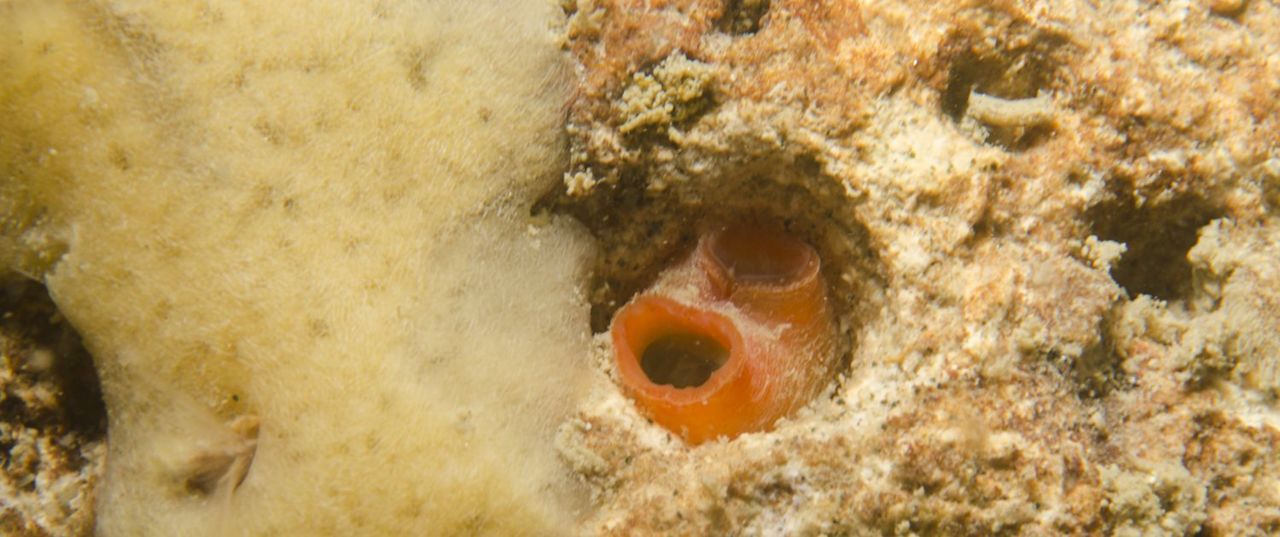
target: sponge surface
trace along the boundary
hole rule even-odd
[[[559,124],[567,74],[549,30],[557,14],[542,2],[307,1],[282,3],[40,0],[0,3],[0,267],[45,280],[60,310],[85,338],[100,374],[109,416],[108,465],[98,496],[97,532],[103,535],[246,535],[547,534],[573,524],[582,501],[551,449],[554,428],[579,395],[589,336],[579,285],[592,246],[583,231],[563,220],[528,221],[528,206],[562,167]]]

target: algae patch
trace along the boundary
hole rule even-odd
[[[705,110],[709,105],[709,91],[714,78],[714,71],[707,64],[690,59],[681,53],[675,53],[662,61],[649,73],[636,73],[632,78],[631,83],[623,92],[620,109],[621,124],[617,129],[624,134],[647,128],[663,128],[686,121]]]

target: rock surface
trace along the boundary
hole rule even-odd
[[[1280,198],[1280,6],[1273,2],[857,2],[673,0],[579,0],[562,2],[569,18],[566,45],[581,66],[579,90],[569,115],[573,162],[564,189],[546,202],[583,220],[602,241],[592,293],[596,331],[660,267],[687,251],[692,223],[750,213],[777,217],[818,246],[839,299],[850,347],[846,369],[825,396],[775,430],[690,449],[646,421],[616,389],[609,341],[598,336],[596,394],[560,432],[561,452],[592,487],[600,509],[584,527],[593,534],[966,534],[1269,535],[1280,531],[1280,416],[1275,407],[1280,388]]]

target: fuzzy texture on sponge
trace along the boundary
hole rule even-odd
[[[82,334],[99,370],[109,414],[109,461],[98,505],[98,533],[105,535],[254,535],[547,534],[572,524],[583,501],[550,448],[553,430],[580,390],[589,335],[579,284],[592,245],[581,230],[563,221],[527,222],[529,200],[557,178],[563,144],[557,128],[565,92],[561,60],[549,32],[555,11],[543,2],[368,1],[283,3],[31,0],[0,3],[0,266],[45,280],[60,309]]]

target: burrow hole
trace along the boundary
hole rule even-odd
[[[1011,35],[993,41],[971,33],[958,33],[951,36],[943,47],[942,57],[949,65],[945,84],[940,99],[942,112],[956,122],[965,121],[969,106],[970,96],[974,92],[1007,100],[1030,99],[1049,89],[1054,81],[1059,64],[1055,54],[1067,41],[1063,37],[1050,33],[1037,31],[1024,24],[1008,24]],[[986,143],[996,145],[1011,151],[1024,151],[1049,138],[1053,133],[1050,125],[1038,125],[1026,127],[1012,127],[984,125],[987,131]]]
[[[770,7],[770,0],[727,0],[723,14],[717,21],[717,28],[726,33],[737,35],[751,35],[759,31],[762,26],[762,22]]]
[[[835,210],[824,210],[822,203],[801,201],[809,196],[794,192],[795,188],[778,189],[771,186],[760,190],[770,194],[759,194],[754,187],[745,188],[750,194],[707,194],[704,199],[735,200],[720,204],[685,204],[669,198],[657,198],[635,190],[616,198],[600,198],[578,205],[556,208],[574,216],[587,225],[601,245],[592,272],[588,300],[591,305],[591,328],[596,334],[607,331],[617,310],[653,283],[660,272],[692,253],[701,227],[712,222],[731,222],[753,219],[778,225],[816,250],[822,262],[822,276],[827,284],[837,315],[868,313],[855,306],[866,291],[862,286],[871,282],[879,282],[876,257],[866,249],[867,231],[859,226],[847,227],[830,216]],[[765,265],[735,267],[742,277],[768,280],[780,278],[777,273],[795,270],[796,258],[771,258]],[[736,200],[784,199],[787,207],[807,207],[817,212],[798,212],[788,216],[772,207],[738,206]],[[862,277],[843,277],[848,272]]]
[[[813,248],[821,260],[821,276],[825,281],[840,331],[837,372],[848,369],[858,330],[881,311],[873,289],[884,285],[881,264],[870,245],[869,233],[846,206],[847,200],[838,182],[817,180],[821,168],[810,158],[803,157],[788,161],[747,162],[721,171],[733,181],[704,180],[661,191],[646,189],[647,177],[639,170],[632,170],[617,181],[601,185],[589,196],[572,198],[558,189],[545,196],[533,209],[570,215],[580,222],[596,237],[599,246],[588,284],[591,330],[596,334],[607,332],[617,311],[639,293],[650,287],[662,271],[692,254],[705,224],[753,220],[774,225]],[[697,386],[705,382],[728,356],[728,351],[713,341],[696,342],[696,338],[676,338],[640,352],[641,369],[656,383],[677,386]],[[792,273],[796,262],[787,251],[779,265],[732,267],[754,278],[775,279],[779,273]]]
[[[1111,277],[1132,297],[1143,294],[1167,301],[1184,299],[1191,289],[1192,268],[1187,258],[1188,252],[1198,241],[1198,230],[1223,214],[1223,210],[1198,195],[1182,195],[1164,203],[1140,205],[1131,191],[1113,192],[1111,198],[1088,209],[1085,214],[1093,234],[1102,239],[1124,243],[1128,248],[1111,270]]]

